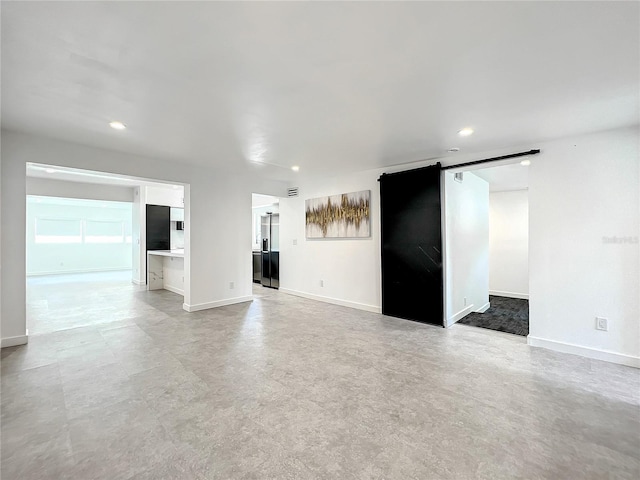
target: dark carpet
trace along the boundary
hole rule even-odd
[[[529,309],[528,300],[496,296],[489,296],[490,307],[485,313],[471,313],[462,319],[457,323],[475,326],[518,335],[525,336],[529,334]]]

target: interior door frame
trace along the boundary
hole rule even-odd
[[[540,153],[539,149],[511,155],[506,155],[489,159],[444,167],[441,172],[441,195],[442,227],[443,267],[443,294],[444,302],[443,313],[443,324],[446,329],[456,324],[457,322],[449,323],[447,308],[450,293],[447,286],[447,282],[451,267],[448,261],[447,243],[446,210],[446,185],[445,176],[448,174],[463,173],[467,172],[472,173],[475,171],[490,168],[519,164],[522,156],[533,155]],[[532,299],[529,291],[529,301]],[[531,234],[529,230],[529,240]],[[530,283],[530,273],[529,275],[529,285]],[[530,202],[529,205],[529,214],[530,212]]]

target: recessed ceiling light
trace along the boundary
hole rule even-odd
[[[526,160],[523,160],[519,163],[523,166],[529,166],[531,163],[532,162],[528,159],[524,159]]]
[[[463,136],[469,136],[474,133],[474,130],[472,128],[466,127],[458,131],[458,135]]]
[[[113,121],[109,123],[110,127],[117,130],[122,130],[126,129],[126,125],[123,123],[119,121]]]
[[[455,147],[448,149],[447,152],[452,153],[459,152],[460,150],[460,148],[456,147]]]
[[[51,168],[46,168],[45,171],[47,173],[55,173],[56,170],[55,170]]]
[[[298,172],[300,169],[300,167],[296,165],[292,166],[291,168],[294,172]]]

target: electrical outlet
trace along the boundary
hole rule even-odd
[[[234,282],[229,282],[229,287],[230,289],[234,289]]]
[[[324,283],[323,280],[320,280],[320,287],[324,287]]]
[[[596,317],[596,324],[595,328],[598,330],[604,331],[608,331],[608,319],[606,318],[600,317]]]

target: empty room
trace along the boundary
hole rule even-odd
[[[640,468],[640,4],[636,2],[113,2],[1,1],[0,280],[0,475],[2,480],[313,479],[638,479]]]

